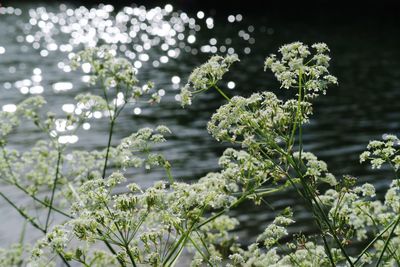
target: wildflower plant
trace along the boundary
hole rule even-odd
[[[224,92],[218,87],[217,83],[222,79],[224,74],[228,72],[231,65],[235,62],[240,61],[236,55],[230,55],[225,57],[217,56],[211,57],[206,63],[195,69],[189,77],[188,82],[181,90],[180,97],[182,106],[184,107],[191,104],[193,95],[206,91],[214,87],[224,98],[228,99]]]
[[[193,71],[187,84],[181,90],[182,106],[191,105],[193,95],[214,88],[228,101],[215,112],[208,124],[208,132],[218,141],[232,144],[219,159],[220,171],[209,173],[192,183],[183,182],[173,177],[170,163],[165,155],[152,152],[152,146],[166,141],[172,133],[166,126],[141,129],[120,141],[115,147],[111,145],[115,125],[121,112],[127,105],[145,102],[152,104],[160,102],[160,96],[151,92],[154,85],[150,83],[141,86],[129,61],[116,57],[114,51],[105,47],[88,49],[77,54],[72,60],[72,67],[89,69],[91,74],[90,83],[100,85],[100,95],[94,91],[76,96],[79,112],[60,118],[42,111],[45,101],[42,97],[30,98],[20,103],[15,113],[1,112],[0,143],[1,147],[0,168],[2,182],[15,187],[34,201],[34,206],[22,207],[0,190],[0,196],[22,215],[24,219],[41,233],[42,237],[32,245],[22,241],[8,249],[0,250],[0,264],[10,266],[28,265],[35,266],[56,265],[61,262],[66,266],[173,266],[179,263],[184,254],[192,256],[191,266],[365,266],[373,264],[377,266],[400,266],[400,185],[397,174],[400,165],[399,140],[395,135],[385,135],[383,141],[371,141],[361,158],[361,162],[370,161],[373,168],[380,168],[384,163],[393,168],[395,177],[387,191],[384,200],[377,200],[373,184],[356,184],[356,178],[350,176],[336,177],[329,171],[327,164],[308,151],[303,151],[302,136],[303,126],[312,114],[312,101],[326,92],[328,86],[337,84],[336,78],[329,73],[329,48],[321,42],[310,47],[298,42],[281,46],[279,56],[271,55],[265,60],[265,68],[271,70],[281,84],[281,88],[294,90],[294,98],[286,101],[280,100],[274,93],[266,91],[253,94],[247,98],[239,96],[229,97],[218,87],[218,83],[234,62],[238,61],[237,56],[214,57]],[[272,195],[289,188],[296,192],[312,215],[317,230],[316,235],[292,232],[290,226],[295,224],[296,213],[288,208],[281,211],[252,244],[244,247],[244,242],[233,232],[240,223],[230,212],[240,205],[260,205]],[[95,111],[105,112],[109,119],[109,132],[103,150],[89,151],[66,151],[68,144],[62,137],[66,132],[75,132],[86,121],[91,119]],[[8,147],[8,137],[23,120],[29,120],[46,134],[48,141],[41,140],[30,150],[19,152]],[[128,174],[130,168],[163,168],[166,174],[151,186],[143,188]],[[351,246],[355,241],[363,246]]]

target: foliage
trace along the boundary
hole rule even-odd
[[[294,90],[296,99],[281,100],[271,92],[260,92],[247,97],[235,96],[230,98],[218,87],[218,83],[234,62],[238,61],[237,56],[213,57],[190,75],[188,84],[181,89],[181,100],[183,107],[192,104],[192,97],[200,92],[216,89],[228,102],[219,108],[208,123],[208,131],[218,141],[232,144],[219,159],[220,171],[207,174],[192,184],[176,180],[171,174],[171,165],[165,156],[151,152],[152,146],[165,141],[172,132],[165,126],[142,129],[123,139],[114,148],[111,144],[115,125],[121,112],[129,103],[145,100],[151,104],[159,103],[159,95],[152,93],[152,82],[140,87],[132,66],[127,60],[116,57],[114,51],[104,47],[88,49],[76,55],[70,64],[76,68],[85,64],[90,67],[92,75],[90,83],[102,86],[102,96],[89,93],[76,96],[79,114],[56,118],[54,114],[44,114],[42,108],[46,101],[40,97],[30,98],[19,104],[16,113],[1,112],[0,142],[1,146],[0,169],[2,183],[14,186],[34,202],[34,206],[20,207],[1,190],[0,196],[22,215],[24,219],[43,235],[32,247],[22,242],[0,252],[0,264],[10,266],[25,264],[32,266],[56,265],[60,260],[67,266],[78,264],[84,266],[172,266],[178,264],[185,252],[193,256],[191,265],[262,266],[363,266],[373,264],[380,266],[400,266],[400,184],[397,174],[400,163],[400,140],[394,135],[385,135],[383,141],[371,141],[361,158],[361,162],[370,161],[375,169],[386,163],[393,168],[395,176],[382,202],[376,198],[374,186],[368,183],[356,186],[355,178],[348,176],[337,178],[329,172],[327,164],[309,152],[303,151],[302,130],[312,114],[312,101],[326,92],[328,85],[337,84],[336,78],[329,74],[329,49],[324,43],[314,44],[311,51],[307,45],[297,42],[280,47],[280,56],[272,55],[265,60],[265,68],[270,69],[281,84],[281,88]],[[288,226],[296,224],[293,213],[289,208],[282,210],[250,246],[245,248],[233,231],[239,224],[238,220],[230,216],[230,211],[246,202],[260,203],[275,192],[292,189],[300,196],[311,213],[318,231],[316,236],[288,232]],[[66,151],[68,144],[56,129],[60,124],[64,126],[63,134],[75,133],[85,121],[90,120],[95,111],[105,112],[109,119],[109,134],[104,151]],[[9,148],[7,139],[24,119],[32,122],[49,137],[39,141],[32,149],[21,152]],[[164,168],[165,176],[149,188],[141,188],[127,173],[130,168]],[[365,246],[359,249],[350,245],[356,241]]]

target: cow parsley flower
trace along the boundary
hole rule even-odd
[[[329,173],[328,170],[327,165],[324,161],[318,160],[318,158],[313,154],[309,152],[302,152],[301,155],[301,160],[304,161],[305,167],[307,168],[305,172],[305,176],[310,179],[311,182],[314,183],[319,182],[323,182],[333,186],[337,185],[337,181],[333,174]],[[300,156],[300,152],[295,152],[293,156],[297,158]]]
[[[260,138],[271,140],[275,140],[276,138],[286,136],[290,131],[294,123],[293,117],[297,107],[294,102],[290,100],[286,102],[278,99],[276,95],[270,92],[255,93],[248,98],[236,96],[231,99],[230,102],[220,107],[212,117],[208,125],[208,130],[217,140],[221,141],[236,142],[241,141],[248,146],[250,144],[255,142]],[[306,102],[301,102],[302,116],[302,121],[306,122],[311,111],[311,105]]]
[[[136,74],[136,70],[130,61],[122,57],[117,57],[115,51],[106,46],[92,48],[88,48],[80,52],[73,57],[71,61],[71,65],[75,69],[81,66],[86,69],[85,71],[90,73],[91,77],[89,82],[93,85],[97,83],[102,87],[104,98],[99,96],[95,96],[88,94],[79,98],[81,104],[83,103],[86,109],[93,106],[100,110],[106,108],[109,112],[110,117],[117,116],[127,103],[137,103],[140,98],[147,96],[149,104],[155,104],[161,102],[161,95],[153,91],[154,83],[150,82],[140,87]]]
[[[75,69],[84,64],[89,64],[92,77],[91,81],[94,83],[98,81],[102,81],[106,88],[120,88],[122,87],[131,88],[138,83],[134,67],[127,59],[123,58],[115,57],[115,52],[106,46],[100,46],[102,47],[89,48],[80,52],[71,59],[71,66]]]
[[[360,162],[370,161],[372,168],[376,168],[379,169],[384,163],[388,163],[391,166],[397,171],[400,166],[400,141],[397,136],[393,135],[385,134],[382,141],[376,140],[370,141],[367,147],[367,151],[364,151],[360,156]]]
[[[188,83],[183,87],[182,87],[180,95],[182,106],[191,105],[191,101],[193,94],[195,94],[209,89],[215,86],[222,78],[225,73],[229,71],[230,66],[235,62],[240,61],[236,55],[230,55],[225,57],[218,56],[214,56],[210,58],[207,62],[193,70],[192,74],[189,76]]]
[[[257,242],[263,241],[264,246],[268,249],[275,245],[281,238],[285,237],[288,233],[286,229],[287,226],[294,223],[294,221],[289,217],[281,216],[277,216],[274,220],[264,231],[257,239]]]
[[[313,56],[308,46],[300,42],[296,42],[282,46],[279,50],[281,55],[280,60],[274,53],[265,59],[265,69],[270,69],[281,84],[281,88],[289,89],[290,88],[304,88],[304,92],[299,92],[304,95],[304,99],[311,99],[317,97],[318,95],[326,93],[326,88],[331,84],[337,84],[337,80],[335,76],[330,75],[328,70],[330,58],[327,54],[329,50],[326,44],[318,43],[311,46],[316,50]]]

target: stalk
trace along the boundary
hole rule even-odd
[[[38,198],[30,193],[23,187],[19,184],[13,170],[12,171],[11,165],[4,146],[2,146],[3,157],[5,160],[5,162],[12,178],[12,181],[8,181],[4,179],[4,181],[5,181],[12,185],[16,187],[28,196],[30,197],[37,202],[45,207],[49,207],[49,203],[47,203]],[[57,208],[53,207],[52,209],[56,212],[62,215],[71,219],[73,218],[72,216],[62,211]]]
[[[301,170],[300,170],[292,156],[287,155],[287,158],[293,158],[287,161],[299,176],[301,182],[304,189],[304,194],[305,195],[301,194],[306,201],[309,202],[310,207],[315,216],[319,226],[322,234],[323,229],[319,221],[321,219],[328,227],[329,231],[345,257],[350,266],[355,266],[341,243],[332,226],[325,212],[319,204],[318,200],[313,191],[309,186],[304,180],[304,176]],[[294,144],[294,138],[297,127],[299,130],[299,162],[302,162],[301,156],[302,144],[302,127],[301,122],[302,114],[301,110],[302,92],[303,89],[302,84],[302,72],[300,69],[299,72],[298,101],[295,123],[293,128],[291,134],[288,144],[288,150],[291,151]],[[330,258],[331,264],[332,261],[328,244],[324,239],[325,249]]]
[[[132,254],[129,248],[128,244],[125,244],[125,248],[128,255],[133,266],[136,267],[136,264]]]
[[[397,224],[400,218],[400,214],[397,219],[393,221],[388,225],[376,236],[374,238],[363,250],[359,255],[355,261],[354,262],[355,265],[368,250],[383,234],[389,230],[391,226],[393,226],[397,221]]]
[[[28,216],[23,210],[16,206],[14,202],[9,199],[6,195],[1,192],[0,191],[0,196],[16,210],[20,215],[34,227],[39,230],[43,233],[46,233],[46,230],[37,223],[36,223],[34,219]]]
[[[56,170],[55,177],[53,183],[52,191],[50,200],[49,207],[46,219],[45,227],[45,231],[47,232],[49,225],[49,221],[50,217],[53,207],[54,198],[58,180],[59,178],[60,170],[60,166],[62,155],[62,153],[60,149],[58,149],[57,160]]]
[[[218,87],[215,83],[214,88],[228,101],[230,101],[230,98]]]
[[[378,267],[383,258],[385,252],[389,245],[391,239],[397,226],[400,222],[400,217],[399,215],[390,233],[385,242],[384,247],[382,251],[376,264],[377,267]]]
[[[112,138],[115,121],[115,118],[111,118],[110,127],[108,137],[107,147],[106,152],[104,165],[102,173],[102,178],[105,179],[107,166],[108,163],[109,153],[111,145]]]

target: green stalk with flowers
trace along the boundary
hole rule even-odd
[[[0,169],[2,181],[18,189],[34,202],[33,206],[22,207],[0,190],[0,196],[30,224],[41,232],[43,236],[32,246],[23,242],[0,252],[0,265],[15,266],[26,264],[33,266],[55,265],[60,262],[67,266],[176,266],[184,258],[191,257],[191,266],[400,266],[400,184],[397,173],[400,166],[400,141],[395,135],[385,135],[384,140],[370,142],[360,161],[370,161],[374,169],[386,164],[394,169],[394,178],[382,202],[376,199],[374,186],[368,183],[357,185],[355,177],[347,176],[336,178],[328,169],[327,164],[308,151],[303,151],[303,128],[312,114],[313,101],[326,93],[328,86],[337,84],[336,78],[329,73],[329,49],[323,42],[309,46],[296,42],[280,47],[279,56],[271,55],[265,61],[265,68],[272,71],[284,90],[294,90],[294,98],[284,101],[271,92],[263,91],[247,97],[235,96],[230,99],[218,85],[233,64],[240,60],[235,56],[215,56],[193,71],[180,94],[181,103],[184,107],[193,103],[193,97],[210,90],[215,90],[227,100],[212,116],[207,127],[210,134],[218,141],[232,144],[219,159],[220,171],[210,173],[190,184],[173,177],[171,164],[164,155],[152,152],[153,146],[166,141],[166,137],[173,133],[165,126],[144,128],[121,140],[114,140],[113,134],[118,117],[124,108],[133,102],[159,103],[160,95],[151,92],[154,85],[150,83],[140,87],[132,65],[125,59],[116,57],[114,51],[105,47],[88,49],[76,55],[70,64],[76,68],[89,63],[91,70],[91,84],[102,86],[100,94],[89,93],[78,95],[75,100],[83,112],[56,119],[54,114],[43,114],[44,99],[40,97],[30,98],[19,104],[16,113],[0,112],[1,125],[0,132],[1,144]],[[234,231],[240,222],[230,212],[241,205],[260,205],[272,195],[286,190],[294,190],[303,200],[305,206],[313,216],[318,235],[293,232],[295,212],[288,208],[282,210],[250,246],[245,247]],[[74,133],[96,111],[101,111],[109,117],[109,130],[104,150],[67,152],[67,146],[54,127],[65,122],[67,132]],[[33,121],[50,141],[41,140],[30,150],[21,153],[7,147],[7,138],[23,119]],[[131,168],[164,169],[166,175],[152,186],[143,189],[128,174]],[[126,191],[115,193],[121,186],[126,186]],[[353,241],[366,246],[353,247]]]

